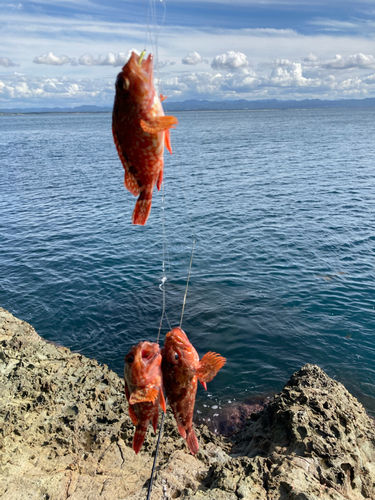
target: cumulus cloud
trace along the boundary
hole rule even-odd
[[[227,52],[216,58],[218,68],[209,68],[205,71],[189,71],[165,73],[162,79],[164,93],[170,97],[181,99],[196,98],[218,100],[222,99],[293,98],[319,97],[329,99],[348,97],[363,97],[375,95],[375,71],[368,71],[374,63],[374,56],[359,54],[352,56],[337,56],[330,60],[310,55],[296,62],[288,58],[279,58],[267,63],[260,64],[256,71],[250,67],[245,54],[238,52]],[[75,105],[79,103],[94,103],[98,105],[106,105],[113,103],[114,87],[114,79],[77,79],[64,77],[60,78],[34,78],[16,73],[12,75],[1,75],[0,80],[0,101],[16,103],[29,102],[33,104],[44,102],[56,105]],[[129,57],[130,53],[112,54],[94,59],[90,54],[86,54],[77,60],[76,64],[88,66],[98,65],[105,66],[123,65]],[[169,60],[159,60],[159,68],[174,64]],[[336,71],[345,65],[348,71]],[[336,65],[333,69],[329,67],[333,60]],[[68,58],[71,62],[76,60]]]
[[[0,102],[9,102],[9,100],[17,103],[44,104],[53,103],[53,105],[70,104],[78,104],[89,101],[102,104],[113,102],[114,86],[113,81],[102,80],[78,79],[64,77],[58,78],[35,77],[28,75],[13,74],[15,75],[0,76]]]
[[[57,56],[52,52],[47,53],[41,56],[34,58],[33,62],[37,64],[56,65],[62,65],[69,64],[74,66],[78,65],[87,66],[111,66],[115,67],[122,66],[126,63],[130,56],[132,51],[135,51],[138,55],[138,51],[137,52],[134,48],[126,53],[118,53],[117,55],[113,53],[109,53],[105,56],[93,57],[91,54],[87,53],[79,57],[78,62],[75,58],[71,58],[65,55]],[[168,60],[167,64],[175,64],[169,61]]]
[[[191,65],[196,65],[203,62],[205,63],[209,63],[207,59],[203,59],[201,55],[197,52],[195,51],[190,53],[181,60],[182,64]]]
[[[271,74],[266,83],[270,85],[285,87],[304,87],[308,86],[313,87],[319,86],[321,83],[320,79],[316,79],[306,78],[303,76],[302,65],[299,63],[292,63],[286,68],[279,67],[274,69]]]
[[[247,56],[241,52],[227,51],[227,52],[217,56],[212,60],[211,67],[214,69],[222,69],[233,70],[247,67],[249,64],[247,60]]]
[[[157,65],[159,69],[161,69],[165,67],[175,65],[176,63],[175,61],[165,60],[160,60],[155,64]]]
[[[302,60],[306,63],[316,63],[318,61],[318,57],[316,56],[312,53],[310,53],[310,54]]]
[[[57,66],[68,64],[72,62],[73,60],[65,55],[63,55],[60,57],[53,54],[53,52],[49,52],[41,56],[36,57],[33,59],[33,63],[38,64],[55,65],[59,65]]]
[[[375,69],[375,57],[372,55],[367,55],[360,53],[348,56],[337,55],[331,60],[321,65],[323,68],[330,69],[343,70],[357,68],[366,68]]]
[[[363,82],[367,84],[375,84],[375,74],[370,74],[372,75],[369,75],[363,79]]]
[[[14,63],[8,58],[4,57],[0,57],[0,66],[9,67],[15,67],[20,65]]]
[[[275,60],[268,62],[263,62],[259,63],[259,67],[273,68],[284,67],[289,67],[293,66],[294,63],[291,60],[287,59],[275,59]]]
[[[375,85],[375,74],[362,78],[357,77],[349,78],[344,73],[340,73],[340,79],[331,74],[323,74],[313,77],[304,73],[305,69],[302,63],[291,61],[287,59],[279,59],[272,62],[272,71],[268,74],[259,74],[248,68],[244,68],[240,71],[226,71],[225,73],[218,71],[214,73],[205,72],[183,73],[163,81],[163,87],[166,93],[173,97],[190,97],[212,99],[225,98],[244,98],[248,99],[267,98],[280,98],[317,97],[332,99],[346,97],[367,97],[371,85]]]
[[[111,66],[115,67],[119,66],[123,66],[127,61],[129,59],[130,53],[118,53],[117,55],[113,53],[109,53],[104,57],[99,56],[98,58],[94,58],[91,54],[85,54],[78,59],[78,64],[85,66]]]

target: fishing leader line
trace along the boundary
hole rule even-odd
[[[153,33],[151,32],[149,16],[146,10],[145,0],[142,0],[147,24],[147,31],[149,36],[156,65],[158,93],[161,94],[161,86],[160,69],[158,53],[158,38],[165,20],[166,12],[166,3],[162,0],[160,0],[163,6],[163,17],[159,29],[157,23],[157,17],[155,0],[149,0],[149,10],[152,21],[153,29]],[[162,219],[162,236],[163,240],[162,251],[162,279],[158,289],[162,289],[163,297],[162,315],[160,320],[157,338],[157,343],[159,343],[163,321],[165,316],[171,331],[172,328],[166,313],[166,283],[167,279],[166,270],[166,259],[170,271],[170,265],[168,249],[168,245],[165,228],[165,184],[163,179],[162,188],[161,219]],[[183,194],[191,232],[193,236],[193,240],[189,267],[180,320],[180,327],[181,327],[185,308],[195,247],[196,237],[193,229],[184,186],[181,173],[180,164],[177,158],[180,181],[182,186]],[[148,489],[146,500],[150,500],[152,489],[158,454],[164,421],[165,414],[163,411],[159,430],[154,459]],[[168,401],[166,398],[166,405]]]

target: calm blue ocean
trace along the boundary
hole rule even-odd
[[[311,109],[278,111],[180,112],[178,129],[172,131],[173,157],[166,152],[164,210],[161,193],[155,191],[151,216],[145,228],[130,225],[135,199],[123,186],[123,170],[111,138],[111,114],[56,114],[0,116],[0,160],[1,178],[0,201],[0,305],[32,324],[43,337],[95,358],[122,375],[124,354],[139,340],[156,341],[162,310],[163,214],[165,219],[166,261],[166,311],[171,327],[179,324],[191,252],[192,228],[197,237],[183,327],[201,356],[210,349],[226,356],[229,362],[209,385],[210,396],[216,402],[279,391],[292,373],[308,362],[317,364],[342,383],[375,415],[375,301],[374,278],[375,218],[375,109]],[[199,389],[198,404],[204,402],[208,395]],[[170,327],[165,319],[161,339]]]

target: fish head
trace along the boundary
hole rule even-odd
[[[141,106],[154,100],[155,92],[153,81],[153,57],[151,53],[145,60],[134,52],[132,52],[131,56],[127,63],[123,67],[121,72],[117,75],[116,84],[116,95],[115,99],[120,106],[132,106],[136,105]]]
[[[163,364],[169,365],[177,375],[185,379],[186,378],[190,379],[195,376],[195,372],[199,366],[199,357],[197,352],[188,339],[186,334],[181,328],[177,327],[168,332],[166,336],[164,346],[162,350],[163,360]]]
[[[162,358],[159,346],[158,344],[145,341],[143,341],[132,347],[125,357],[125,381],[131,386],[144,387],[150,384],[160,376],[161,372],[161,364]]]

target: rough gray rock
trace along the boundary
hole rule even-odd
[[[145,499],[151,469],[156,438],[150,427],[142,451],[136,457],[131,447],[134,429],[127,412],[123,381],[105,365],[42,340],[31,326],[0,308],[0,498],[6,500],[22,500]],[[250,415],[244,430],[228,438],[216,436],[203,426],[196,428],[201,449],[195,457],[189,454],[185,441],[180,437],[169,411],[166,417],[152,499],[262,500],[375,499],[375,434],[372,422],[356,399],[339,383],[330,379],[318,366],[307,365],[293,375],[283,390],[261,412]]]

